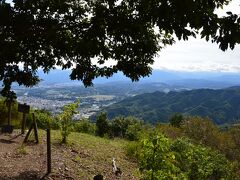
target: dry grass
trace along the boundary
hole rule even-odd
[[[133,162],[126,156],[125,149],[129,142],[121,139],[116,139],[112,140],[98,137],[91,135],[80,133],[71,133],[68,139],[68,144],[66,145],[59,144],[61,137],[59,131],[52,131],[52,140],[53,148],[55,152],[59,153],[55,162],[57,162],[56,166],[64,165],[61,169],[70,172],[67,174],[74,174],[73,178],[84,179],[92,179],[93,175],[102,174],[107,179],[119,179],[120,177],[115,176],[112,171],[112,157],[116,158],[117,165],[120,167],[123,172],[122,179],[136,179],[137,169],[137,164]]]

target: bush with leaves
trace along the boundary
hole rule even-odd
[[[67,142],[67,138],[71,132],[72,130],[72,121],[73,115],[77,113],[77,109],[79,105],[80,101],[77,101],[77,102],[65,105],[63,108],[63,112],[62,113],[58,115],[58,119],[60,123],[60,129],[62,137],[62,143],[66,143]]]
[[[143,176],[143,179],[149,180],[149,179],[153,180],[162,179],[171,179],[182,178],[186,177],[186,173],[185,175],[176,164],[175,158],[175,154],[170,149],[171,145],[171,141],[167,138],[161,134],[152,133],[148,138],[141,141],[141,145],[139,157],[139,169]]]
[[[238,125],[239,126],[235,126],[229,129],[228,133],[230,134],[233,140],[236,145],[236,148],[237,146],[240,152],[240,126]]]
[[[95,134],[96,129],[96,125],[93,123],[89,121],[91,120],[87,119],[82,119],[74,123],[74,131],[84,133],[91,134]]]
[[[8,123],[8,118],[9,114],[8,109],[9,108],[6,103],[6,99],[0,97],[0,126]],[[15,126],[16,127],[20,126],[20,119],[22,118],[22,114],[18,112],[18,108],[17,103],[12,103],[11,108],[11,120],[10,124]]]
[[[190,138],[193,142],[197,144],[201,144],[212,148],[213,149],[217,150],[224,154],[230,160],[234,160],[239,157],[239,149],[237,145],[234,140],[236,135],[232,136],[232,132],[231,134],[230,131],[221,131],[219,127],[212,122],[213,121],[208,118],[204,118],[195,116],[196,117],[188,117],[181,127],[181,128],[186,136]],[[239,133],[235,133],[233,134],[237,134]]]
[[[208,118],[203,118],[198,116],[195,116],[191,117],[187,117],[182,126],[183,131],[185,135],[186,135],[197,143],[203,144],[207,146],[213,147],[217,147],[218,142],[217,137],[220,132],[218,127]]]
[[[235,160],[239,162],[240,160],[240,127],[239,125],[237,126],[231,127],[228,131],[224,132],[225,136],[220,138],[222,143],[220,144],[223,150],[225,150],[227,157],[229,158],[230,155],[230,159]],[[239,166],[240,167],[240,163]],[[240,168],[238,169],[240,170]]]
[[[196,146],[186,140],[180,139],[173,141],[158,133],[152,133],[149,137],[142,140],[141,142],[141,146],[138,157],[140,166],[139,168],[143,179],[149,179],[153,180],[162,179],[192,179],[196,180],[205,179],[235,179],[231,164],[224,156],[212,150],[198,145]]]
[[[96,125],[96,135],[101,136],[99,137],[104,137],[105,135],[109,136],[110,130],[110,124],[107,118],[107,114],[106,112],[102,112],[97,118]]]
[[[182,114],[180,113],[175,113],[170,119],[169,121],[172,126],[176,127],[180,127],[183,122],[184,118]]]
[[[137,122],[133,124],[130,124],[127,129],[126,133],[125,138],[131,141],[139,140],[140,137],[143,130],[143,123],[142,125],[141,121]]]
[[[193,145],[190,141],[182,139],[177,139],[179,140],[174,141],[171,146],[171,151],[175,152],[175,159],[179,168],[180,168],[182,172],[185,172],[189,180],[190,179],[194,180],[211,179],[230,179],[234,178],[234,176],[232,166],[230,162],[226,159],[224,155],[220,154],[215,151],[205,147],[198,145]]]
[[[52,114],[50,114],[52,113],[48,111],[43,109],[44,110],[35,110],[34,112],[37,122],[39,128],[44,129],[50,128],[52,124],[53,118]]]
[[[127,129],[128,123],[125,118],[126,117],[121,116],[114,118],[112,121],[111,126],[111,130],[114,137],[119,137],[124,138],[125,134]]]
[[[125,138],[129,140],[136,140],[139,138],[141,130],[143,129],[143,122],[140,120],[134,117],[128,116],[130,117],[126,117],[121,116],[114,118],[111,125],[111,130],[114,137],[118,137]]]
[[[156,124],[156,129],[160,132],[167,136],[168,137],[172,139],[176,139],[184,136],[184,134],[183,130],[177,127],[169,125],[170,124],[158,124],[157,126]]]

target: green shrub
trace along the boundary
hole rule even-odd
[[[192,144],[188,141],[183,139],[179,139],[175,141],[174,141],[171,146],[171,151],[175,152],[175,158],[177,162],[178,167],[184,172],[187,174],[189,180],[190,179],[198,180],[205,179],[232,179],[233,175],[232,167],[230,162],[224,157],[224,155],[218,153],[208,148],[198,145],[194,145]]]
[[[182,126],[181,127],[185,135],[199,144],[203,144],[211,147],[215,146],[216,147],[218,143],[217,138],[217,137],[219,134],[219,128],[208,118],[204,118],[196,116],[192,117],[187,117]]]
[[[183,122],[184,118],[182,114],[180,113],[175,113],[170,119],[169,121],[172,126],[176,127],[180,127]]]
[[[99,137],[104,137],[104,135],[109,135],[110,133],[110,124],[107,118],[107,114],[106,112],[102,112],[97,118],[96,125],[96,135],[101,136]]]
[[[13,103],[11,109],[11,120],[10,124],[16,127],[20,127],[21,122],[22,118],[22,113],[19,113],[18,110],[18,105],[17,103]],[[5,99],[0,97],[0,126],[3,125],[7,124],[8,122],[8,109]]]
[[[233,179],[234,177],[232,166],[230,162],[222,155],[208,148],[203,147],[199,145],[195,145],[191,144],[188,140],[180,139],[173,141],[158,133],[151,133],[148,138],[141,140],[141,147],[138,155],[137,155],[139,162],[139,168],[142,174],[142,178],[145,179],[186,179],[198,180],[205,179]]]
[[[76,122],[73,124],[74,128],[74,131],[84,133],[91,134],[95,134],[96,129],[96,125],[93,123],[89,121],[91,120],[87,119],[83,119],[81,120],[80,120]]]
[[[141,148],[139,156],[139,160],[140,166],[139,168],[143,176],[143,179],[149,180],[149,179],[153,180],[162,179],[174,179],[178,178],[180,179],[186,177],[186,175],[183,171],[182,173],[180,169],[175,163],[175,157],[174,152],[170,151],[170,148],[171,144],[170,140],[161,134],[152,133],[147,139],[143,139],[141,142]]]
[[[61,124],[58,119],[57,117],[53,117],[50,125],[51,129],[55,130],[59,130],[61,125]]]
[[[73,115],[77,113],[76,111],[78,107],[80,102],[78,100],[76,103],[68,104],[63,107],[63,111],[62,113],[57,116],[59,117],[57,117],[60,123],[60,129],[62,137],[62,143],[66,143],[67,142],[67,138],[71,132],[72,130],[72,126],[73,124],[72,119]]]
[[[136,118],[131,116],[127,117],[120,116],[115,118],[114,118],[111,125],[111,130],[114,137],[127,138],[125,139],[132,140],[138,140],[142,129],[143,129],[143,122]]]
[[[35,110],[34,112],[36,120],[37,120],[38,127],[42,129],[45,129],[50,128],[53,120],[52,114],[49,111],[45,110]]]
[[[180,138],[184,136],[183,130],[177,127],[167,124],[158,124],[156,127],[157,130],[159,130],[159,132],[163,133],[163,134],[172,139],[175,139]]]
[[[137,160],[139,158],[140,150],[141,147],[139,142],[135,141],[132,141],[128,143],[125,147],[125,151],[127,156],[132,159]]]
[[[142,129],[142,125],[139,123],[134,123],[136,124],[132,124],[128,126],[125,137],[127,137],[125,138],[131,141],[139,140],[141,133]]]

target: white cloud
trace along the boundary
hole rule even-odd
[[[220,9],[216,10],[216,13],[221,16],[225,16],[226,14],[226,12],[230,11],[235,14],[240,14],[240,1],[238,0],[232,0],[232,2],[231,2],[226,6],[222,9]]]
[[[165,69],[187,71],[213,71],[240,72],[240,45],[237,45],[234,50],[228,50],[224,52],[220,50],[217,44],[213,44],[202,39],[198,38],[196,39],[192,38],[187,41],[179,41],[175,44],[167,47],[160,52],[158,57],[155,58],[155,62],[152,67],[155,69]],[[233,0],[230,4],[222,9],[217,10],[216,13],[220,16],[225,16],[227,11],[231,11],[236,14],[240,14],[240,0]]]
[[[155,58],[155,62],[152,67],[155,69],[168,69],[172,70],[191,71],[227,71],[240,72],[240,45],[237,45],[234,50],[228,50],[224,52],[219,49],[218,45],[198,38],[198,39],[191,38],[189,41],[179,41],[175,44],[167,47],[160,52],[158,57]]]

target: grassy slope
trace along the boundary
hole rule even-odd
[[[59,142],[61,137],[59,131],[52,131],[53,157],[53,168],[54,166],[53,174],[65,174],[69,175],[74,178],[79,179],[92,179],[93,176],[97,174],[102,174],[107,179],[119,179],[112,172],[112,158],[115,157],[116,158],[117,166],[119,166],[123,172],[123,176],[122,179],[134,179],[134,177],[137,173],[137,164],[131,161],[126,157],[124,149],[129,142],[122,140],[117,139],[111,140],[90,135],[86,134],[78,133],[71,133],[69,137],[68,145],[60,145]]]

